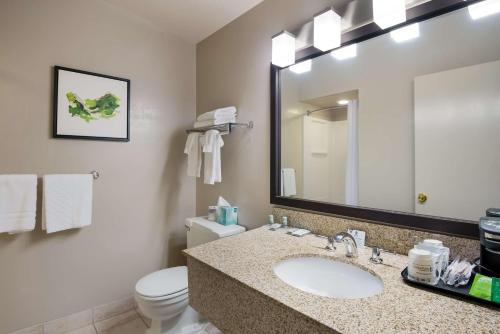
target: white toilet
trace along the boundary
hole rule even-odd
[[[147,317],[152,318],[152,325],[148,332],[150,334],[191,334],[198,333],[206,327],[207,323],[196,311],[189,306],[188,291],[188,282],[187,267],[183,266],[161,270],[150,274],[140,279],[135,288],[135,298],[141,312]],[[201,217],[187,219],[185,225],[187,229],[187,247],[191,248],[205,243],[244,232],[245,228],[238,225],[224,226]]]

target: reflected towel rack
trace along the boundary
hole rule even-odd
[[[196,132],[203,133],[210,130],[218,130],[222,136],[231,133],[234,127],[241,127],[251,129],[253,129],[254,125],[253,121],[251,121],[247,123],[227,123],[223,124],[204,127],[188,129],[186,132],[188,134]]]

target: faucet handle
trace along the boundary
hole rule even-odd
[[[335,243],[336,241],[334,236],[327,237],[328,243],[325,247],[325,249],[331,251],[335,251],[336,249]]]
[[[370,259],[369,260],[373,263],[377,264],[381,264],[383,261],[383,260],[380,255],[381,255],[381,249],[377,247],[372,247],[372,254]]]

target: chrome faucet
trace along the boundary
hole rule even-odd
[[[343,243],[345,246],[346,252],[346,256],[349,257],[358,257],[357,245],[355,239],[350,234],[345,232],[341,232],[335,236],[335,240],[338,242]]]
[[[328,237],[328,243],[326,247],[325,246],[326,249],[331,251],[335,251],[336,249],[335,243],[341,243],[345,245],[346,252],[346,256],[349,257],[356,257],[358,256],[357,245],[355,239],[349,234],[345,232],[342,232],[332,237]]]

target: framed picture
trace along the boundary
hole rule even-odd
[[[54,138],[124,141],[130,141],[130,80],[121,78],[62,67],[54,66],[54,91],[53,134]]]

